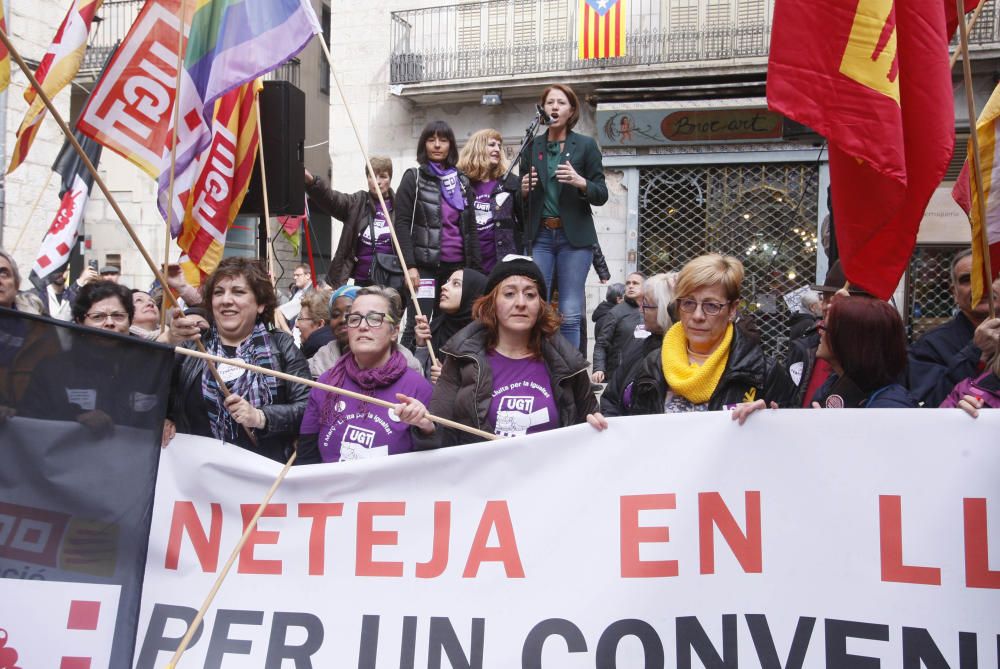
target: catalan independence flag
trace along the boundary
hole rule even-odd
[[[622,57],[626,55],[625,40],[625,0],[580,0],[578,11],[578,56],[580,60]]]
[[[216,100],[229,90],[246,83],[274,69],[303,49],[313,35],[322,33],[317,17],[308,0],[199,0],[192,19],[185,60],[185,66],[204,105],[206,121],[210,119]]]
[[[103,4],[103,0],[74,0],[71,5],[48,50],[42,59],[34,75],[50,99],[71,82],[78,72],[87,44],[91,24],[96,13]],[[15,170],[25,158],[44,117],[44,103],[31,86],[25,90],[24,97],[29,107],[19,128],[8,172]]]
[[[0,92],[6,90],[9,84],[11,71],[10,64],[10,56],[6,46],[0,45]],[[3,3],[0,1],[0,29],[7,34],[6,21],[4,14]]]

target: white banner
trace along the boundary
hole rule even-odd
[[[69,255],[76,240],[85,207],[89,198],[89,187],[80,176],[75,175],[72,188],[63,195],[60,206],[50,227],[42,241],[32,271],[40,278],[44,278],[54,270],[63,266],[69,258]]]
[[[985,411],[977,421],[956,410],[766,411],[739,428],[725,412],[618,419],[602,434],[585,425],[511,440],[357,462],[293,468],[233,567],[181,667],[489,667],[703,667],[929,667],[997,667],[1000,621],[1000,412]],[[161,460],[136,650],[137,668],[163,667],[281,466],[234,447],[179,434]]]

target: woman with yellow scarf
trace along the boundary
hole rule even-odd
[[[794,392],[794,386],[782,367],[766,357],[757,340],[746,335],[734,325],[738,312],[741,285],[744,275],[743,265],[738,259],[718,254],[709,254],[693,259],[679,273],[676,285],[676,310],[680,320],[667,331],[660,349],[648,354],[635,380],[627,413],[631,415],[716,410],[731,408],[742,402],[764,399],[784,405]]]

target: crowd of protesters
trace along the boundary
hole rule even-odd
[[[955,316],[907,347],[904,324],[896,307],[850,286],[836,262],[794,318],[782,360],[766,355],[752,317],[743,308],[744,267],[738,259],[711,252],[662,275],[628,274],[625,284],[613,284],[593,315],[595,342],[592,368],[585,358],[584,277],[600,255],[591,209],[608,199],[600,153],[594,141],[572,130],[579,117],[579,100],[568,86],[547,87],[540,101],[552,124],[532,144],[519,178],[510,176],[500,134],[487,128],[474,134],[460,153],[453,130],[441,120],[426,125],[416,147],[418,167],[406,171],[394,192],[392,161],[375,156],[367,190],[339,193],[308,171],[304,176],[311,204],[345,223],[324,283],[316,281],[305,264],[294,269],[291,296],[283,302],[259,260],[225,258],[196,290],[176,267],[168,268],[167,287],[183,302],[183,310],[164,304],[162,290],[130,290],[119,284],[116,268],[89,268],[69,286],[60,274],[41,291],[20,292],[21,276],[13,257],[0,250],[0,306],[181,347],[203,346],[210,354],[246,365],[220,364],[177,354],[162,443],[179,431],[225,441],[281,462],[296,450],[299,464],[353,460],[480,441],[481,436],[433,421],[430,416],[505,438],[585,423],[604,431],[611,416],[726,410],[740,423],[764,408],[958,407],[974,417],[984,407],[1000,407],[1000,319],[988,317],[987,300],[972,304],[970,251],[957,253],[950,267]],[[38,359],[20,353],[0,365],[0,406],[32,406],[34,415],[50,410],[89,425],[138,420],[96,400],[86,407],[33,395],[29,379]],[[296,376],[340,389],[329,391],[295,382]],[[398,240],[406,270],[396,255],[393,236]],[[286,373],[281,379],[253,368]]]

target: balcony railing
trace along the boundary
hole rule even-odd
[[[99,20],[95,19],[88,44],[80,70],[81,76],[97,76],[110,53],[126,35],[144,5],[145,0],[105,0],[98,14]],[[300,62],[298,58],[292,58],[264,77],[268,80],[287,81],[299,87],[299,68]]]
[[[774,0],[629,0],[625,4],[625,55],[621,58],[581,60],[578,56],[578,0],[488,0],[391,13],[392,48],[390,77],[392,85],[465,79],[498,79],[528,74],[632,66],[729,62],[767,57]],[[999,45],[996,0],[988,0],[971,35],[972,45]]]

